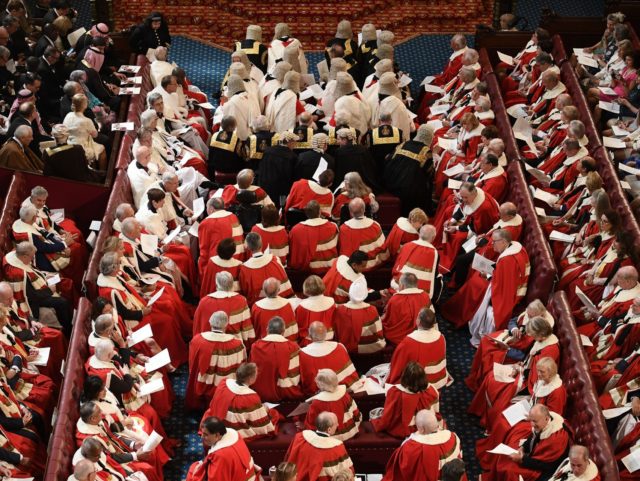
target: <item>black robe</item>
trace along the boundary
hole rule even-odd
[[[346,174],[350,172],[358,172],[366,185],[370,187],[375,192],[381,192],[381,187],[377,178],[375,162],[368,149],[361,145],[356,144],[337,147],[333,154],[335,158],[335,173],[334,188],[337,188],[342,182]]]
[[[297,155],[286,146],[277,145],[266,149],[260,162],[258,173],[258,185],[264,189],[277,207],[280,207],[280,197],[288,195],[293,182],[293,170],[298,160]]]

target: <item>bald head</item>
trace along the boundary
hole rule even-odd
[[[321,321],[315,321],[310,324],[309,331],[309,336],[313,342],[321,342],[325,341],[327,333],[327,328]]]
[[[625,266],[620,268],[619,267],[616,277],[619,287],[625,290],[631,289],[637,285],[638,281],[638,272],[635,267],[631,266]]]
[[[278,279],[272,277],[267,279],[263,283],[263,289],[264,293],[267,298],[276,298],[279,292],[281,283]]]
[[[334,434],[336,429],[338,425],[338,419],[335,413],[325,411],[320,413],[317,417],[315,421],[316,428],[318,431],[330,434]]]
[[[87,459],[83,459],[76,464],[74,468],[73,475],[76,480],[81,481],[89,481],[90,477],[95,471],[94,463]]]
[[[435,239],[436,233],[436,229],[433,225],[427,224],[425,224],[420,228],[419,233],[419,239],[430,243]]]
[[[416,415],[416,428],[420,434],[430,434],[436,432],[438,429],[438,421],[435,413],[431,410],[424,409],[419,411]]]
[[[13,294],[13,290],[10,284],[4,281],[0,283],[0,304],[6,307],[10,307],[12,305],[14,297]]]
[[[514,218],[517,213],[517,209],[514,203],[510,202],[506,202],[499,206],[500,219],[505,222],[510,220]]]
[[[589,464],[590,457],[588,448],[582,445],[575,444],[570,448],[569,455],[569,460],[571,468],[572,473],[577,477],[582,476],[586,471]]]
[[[352,218],[362,218],[365,213],[365,205],[364,201],[360,198],[356,197],[349,202],[349,211]]]
[[[134,156],[135,160],[144,166],[147,166],[150,161],[151,157],[151,152],[149,148],[145,146],[140,146],[135,149]]]
[[[130,204],[126,203],[122,203],[117,206],[116,211],[116,218],[121,222],[130,217],[134,217],[135,213],[134,209]]]

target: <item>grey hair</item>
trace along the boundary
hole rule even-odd
[[[70,80],[65,83],[63,87],[63,93],[68,97],[72,97],[76,92],[80,86],[80,83],[76,81],[72,81]]]
[[[82,70],[73,70],[69,76],[70,81],[74,81],[80,83],[79,79],[87,77],[86,76],[86,72]]]
[[[0,58],[7,60],[10,58],[11,54],[10,50],[4,46],[0,46]]]
[[[100,261],[100,274],[107,276],[111,275],[118,270],[119,267],[118,254],[114,252],[109,252],[104,254]]]
[[[38,197],[47,197],[49,194],[47,190],[42,186],[36,186],[31,190],[30,195],[31,198]]]
[[[141,122],[141,126],[146,129],[150,127],[151,123],[158,118],[157,113],[155,110],[150,109],[143,111],[140,117]]]
[[[26,221],[26,220],[36,216],[38,211],[37,210],[35,206],[31,205],[25,205],[20,208],[19,212],[19,216],[22,221]]]
[[[147,97],[147,101],[149,106],[152,107],[157,101],[162,99],[162,95],[160,93],[156,92],[150,92]]]
[[[27,136],[32,133],[32,128],[29,126],[25,125],[21,125],[16,128],[16,129],[14,133],[14,136],[19,139],[23,139],[22,138]]]
[[[334,392],[339,384],[339,380],[334,370],[324,368],[326,369],[319,369],[316,376],[315,380],[316,384],[321,391]]]
[[[177,179],[178,177],[176,173],[172,171],[168,170],[166,170],[162,175],[162,181],[165,182],[171,181]]]
[[[268,321],[267,332],[269,334],[277,334],[282,335],[285,331],[285,323],[281,316],[275,316]]]
[[[229,272],[225,271],[220,271],[215,275],[216,290],[220,291],[229,292],[233,289],[233,276]]]
[[[97,342],[95,348],[95,354],[97,358],[101,358],[104,354],[106,354],[110,353],[113,349],[113,342],[110,340],[102,339]]]
[[[28,255],[33,253],[36,251],[36,247],[31,243],[27,241],[19,242],[16,246],[16,255],[21,256]]]
[[[252,252],[256,252],[262,249],[262,240],[260,234],[253,232],[251,232],[246,236],[245,241],[248,249]]]
[[[219,330],[224,332],[227,326],[228,322],[228,315],[223,311],[215,311],[209,319],[209,323],[212,330]]]

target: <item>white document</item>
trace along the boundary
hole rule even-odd
[[[493,364],[493,370],[494,378],[498,381],[504,383],[509,383],[516,381],[513,375],[514,365],[505,365],[495,362]]]
[[[544,209],[540,207],[535,207],[535,210],[537,215],[542,217],[546,217],[546,213]]]
[[[199,222],[196,221],[189,229],[188,232],[189,234],[195,237],[198,237],[198,234]]]
[[[514,449],[509,446],[502,443],[500,443],[500,444],[491,450],[487,451],[489,453],[495,454],[510,455],[518,453],[518,451]]]
[[[620,136],[625,137],[631,134],[630,133],[630,132],[616,125],[614,125],[613,124],[612,129],[614,136]]]
[[[412,82],[412,78],[405,74],[399,80],[398,88],[403,88],[407,86]]]
[[[630,406],[625,406],[616,408],[606,409],[602,411],[603,415],[605,419],[610,419],[618,417],[623,414],[631,410],[631,406],[629,405]]]
[[[142,448],[143,452],[150,452],[154,450],[163,440],[163,436],[159,434],[154,430],[150,435],[146,442],[144,444]]]
[[[220,188],[212,195],[212,198],[222,198],[223,190],[224,189]]]
[[[615,137],[608,137],[604,136],[603,139],[603,143],[604,147],[609,148],[618,149],[622,149],[626,148],[626,145],[624,141]]]
[[[48,362],[51,348],[49,347],[40,347],[42,348],[38,348],[38,354],[36,358],[32,363],[37,366],[46,366]]]
[[[97,220],[93,220],[90,225],[89,229],[92,231],[94,231],[99,232],[101,228],[101,221]]]
[[[193,216],[191,216],[195,219],[199,218],[204,212],[205,210],[205,203],[204,198],[200,197],[197,197],[193,202],[192,206],[193,208]]]
[[[448,188],[453,190],[457,190],[460,189],[463,183],[462,181],[457,180],[453,179],[449,179],[447,185]]]
[[[61,209],[52,209],[50,210],[50,214],[51,220],[55,223],[59,223],[65,220],[65,209],[63,208]]]
[[[628,455],[621,459],[622,462],[630,473],[633,473],[640,470],[640,449],[636,449]]]
[[[146,254],[154,257],[157,253],[158,245],[158,238],[156,235],[146,234],[141,234],[140,239],[140,243],[142,251]]]
[[[629,182],[625,181],[620,181],[620,186],[625,190],[633,190]]]
[[[447,103],[442,103],[444,104],[435,105],[430,108],[430,111],[431,115],[437,115],[447,113],[450,109],[451,108],[451,104]]]
[[[318,99],[322,97],[324,92],[321,86],[316,83],[313,84],[309,85],[306,90],[310,90],[315,98]]]
[[[150,358],[148,362],[145,365],[145,369],[148,374],[159,369],[171,363],[171,361],[168,349],[164,349],[159,353]]]
[[[97,238],[96,232],[92,231],[91,231],[85,242],[89,245],[92,249],[95,248],[95,245]]]
[[[498,59],[499,57],[500,61],[512,66],[514,65],[514,61],[513,57],[510,56],[503,53],[499,51],[497,51]]]
[[[268,409],[273,409],[280,405],[276,403],[264,402],[263,405]]]
[[[142,327],[131,333],[128,340],[128,346],[131,347],[153,336],[152,328],[150,324],[147,324]]]
[[[526,109],[526,106],[522,104],[516,104],[506,109],[508,114],[513,118],[528,117],[529,115]]]
[[[443,127],[443,123],[442,120],[438,119],[434,120],[431,120],[427,122],[427,125],[433,128],[434,131],[436,131],[442,128]]]
[[[562,232],[555,230],[554,230],[550,233],[549,238],[550,240],[568,243],[571,244],[575,241],[575,235],[570,234],[566,234]]]
[[[315,105],[310,103],[306,103],[304,107],[305,111],[310,114],[312,114],[319,108]]]
[[[120,88],[118,94],[121,95],[136,95],[140,94],[142,88],[138,87],[126,87],[124,88]]]
[[[531,408],[531,404],[527,399],[523,399],[517,403],[513,404],[502,412],[503,415],[509,423],[511,427],[523,420],[527,419],[528,414]]]
[[[134,122],[123,122],[121,123],[113,123],[112,126],[111,130],[114,131],[131,131],[135,129],[135,125]]]
[[[629,173],[633,175],[640,175],[640,169],[635,168],[627,165],[623,163],[619,163],[618,168],[622,171]]]
[[[448,177],[454,177],[458,175],[463,173],[465,170],[465,165],[462,163],[457,163],[459,164],[455,164],[452,168],[446,169],[443,173]]]
[[[619,114],[620,112],[620,104],[612,102],[599,101],[599,104],[598,104],[601,109],[606,110],[613,113]]]
[[[84,27],[80,27],[80,28],[72,32],[67,35],[67,40],[71,48],[75,48],[77,42],[82,35],[86,33],[86,29]]]
[[[593,56],[593,54],[588,52],[585,52],[583,48],[575,48],[574,47],[573,52],[576,56],[580,56],[591,57]]]
[[[445,94],[445,90],[441,87],[436,85],[427,84],[423,84],[423,87],[426,93],[427,92],[441,94]]]
[[[443,137],[439,137],[438,140],[438,144],[442,149],[455,151],[457,148],[458,144],[457,139],[451,139]]]
[[[139,72],[141,68],[141,66],[135,65],[123,65],[119,68],[118,72],[123,73],[133,73],[135,74]]]
[[[141,386],[139,392],[137,393],[141,396],[149,395],[161,391],[165,389],[164,383],[162,377],[157,377],[148,382]]]
[[[492,275],[494,268],[494,263],[485,257],[477,253],[474,256],[471,267],[481,273],[488,275]]]
[[[54,276],[47,278],[47,285],[51,287],[61,282],[61,279],[59,274],[55,274]]]
[[[598,62],[592,57],[588,57],[583,55],[579,55],[577,58],[578,63],[582,65],[589,66],[589,67],[598,68],[599,66]]]
[[[619,95],[616,91],[609,87],[598,87],[599,90],[605,95],[618,97]]]
[[[463,243],[462,247],[466,253],[468,253],[474,250],[477,246],[477,237],[473,236]]]
[[[575,288],[575,292],[578,297],[586,308],[592,311],[598,312],[597,308],[593,303],[586,295],[577,285]]]
[[[178,226],[172,231],[162,240],[162,245],[166,245],[173,241],[180,232],[181,230],[181,226]]]
[[[526,117],[518,117],[513,127],[514,138],[524,141],[534,154],[538,155],[539,153],[533,140],[533,130],[529,122]]]
[[[367,377],[364,384],[365,390],[368,395],[385,394],[385,388],[371,378]]]
[[[557,202],[559,197],[555,195],[549,193],[545,191],[540,189],[536,189],[533,197],[544,202],[550,206],[552,206]]]
[[[207,102],[202,102],[204,103],[198,103],[197,105],[202,108],[205,109],[210,110],[214,110],[215,108],[211,103]]]
[[[164,291],[164,287],[163,287],[158,291],[151,297],[147,303],[147,307],[149,307],[151,306],[160,298]]]
[[[431,83],[435,78],[435,76],[426,76],[423,80],[420,85],[423,86],[428,85],[426,84],[431,84]]]
[[[301,402],[296,408],[287,415],[287,417],[292,417],[300,415],[305,414],[309,411],[310,407],[310,404],[306,402]]]
[[[132,77],[128,77],[124,82],[129,85],[134,84],[132,85],[137,85],[142,84],[143,78],[142,76],[136,76]]]
[[[587,347],[592,347],[593,345],[593,343],[589,337],[584,334],[580,334],[580,337],[582,346]]]
[[[312,177],[312,178],[315,182],[319,182],[319,177],[323,172],[327,170],[328,166],[328,162],[323,158],[325,157],[321,157],[317,168]]]

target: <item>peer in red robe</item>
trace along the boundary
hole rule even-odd
[[[200,333],[210,331],[210,326],[209,321],[213,313],[219,311],[225,312],[230,319],[225,331],[227,334],[231,334],[242,340],[245,345],[250,345],[256,337],[246,299],[240,294],[226,290],[218,290],[202,298],[199,303],[194,316],[193,333],[194,336]],[[233,280],[228,274],[228,282],[225,288],[231,287]]]
[[[439,257],[437,249],[431,244],[436,232],[433,226],[423,226],[420,231],[421,233],[421,238],[410,242],[402,246],[392,270],[392,276],[391,287],[395,289],[399,287],[398,282],[402,273],[410,273],[415,275],[417,279],[417,288],[427,293],[430,300],[434,296]]]
[[[272,279],[278,284],[270,290],[268,283],[269,280],[265,281],[266,289],[263,287],[266,297],[259,300],[251,307],[251,317],[256,335],[256,339],[260,339],[267,335],[268,324],[272,318],[277,316],[283,319],[285,326],[284,336],[291,341],[296,342],[299,335],[299,331],[291,301],[278,295],[280,288],[279,283],[276,279]]]
[[[601,477],[597,466],[594,461],[588,458],[579,453],[575,455],[581,467],[579,471],[572,467],[573,448],[577,445],[573,445],[568,458],[563,461],[550,479],[552,481],[562,480],[571,481],[600,481]],[[582,447],[586,452],[586,456],[589,454],[587,448]],[[625,479],[622,475],[620,479]]]
[[[392,295],[387,304],[381,319],[385,338],[390,342],[397,345],[410,333],[414,330],[417,317],[421,309],[432,305],[428,294],[417,287],[417,280],[416,276],[410,273],[401,275],[399,289],[396,293]]]
[[[428,221],[426,214],[420,209],[415,209],[411,210],[408,217],[399,217],[396,221],[389,234],[386,238],[385,247],[391,260],[395,260],[402,246],[410,242],[418,239],[418,231]]]
[[[290,248],[289,267],[300,271],[321,274],[325,274],[338,256],[338,229],[336,224],[313,213],[317,217],[311,217],[304,221],[295,225],[290,231]],[[312,209],[308,206],[305,211]]]
[[[348,302],[349,298],[349,289],[353,282],[363,282],[365,279],[362,273],[368,260],[367,254],[361,251],[356,251],[348,256],[344,255],[339,256],[334,262],[329,270],[322,279],[325,286],[325,295],[333,297],[337,304]]]
[[[208,211],[209,215],[199,224],[198,231],[198,243],[200,247],[198,266],[201,277],[209,259],[216,250],[217,244],[222,240],[228,238],[233,238],[236,244],[235,258],[242,260],[244,251],[243,239],[243,231],[238,219],[235,214],[225,211],[221,206],[222,200],[209,199],[208,205],[218,203],[220,209],[215,209],[211,206]]]
[[[233,250],[235,253],[235,242],[231,239],[225,239],[218,244],[218,254],[210,258],[207,263],[201,281],[201,287],[200,291],[201,297],[216,290],[215,279],[218,272],[229,272],[232,276],[234,280],[233,285],[233,291],[240,292],[240,286],[238,281],[240,268],[242,262],[231,255],[228,259],[220,256],[220,247],[226,240],[231,241]]]
[[[242,293],[246,296],[249,306],[253,306],[255,302],[264,296],[262,289],[264,280],[272,277],[280,281],[280,287],[279,296],[288,298],[293,296],[293,291],[287,275],[282,265],[275,255],[261,252],[261,241],[258,234],[253,232],[247,235],[247,247],[250,242],[256,242],[253,249],[249,249],[252,255],[240,268],[239,280]]]
[[[352,218],[340,226],[339,243],[339,255],[349,255],[354,251],[359,250],[366,253],[368,257],[365,269],[366,272],[374,269],[384,263],[388,258],[388,253],[384,250],[385,237],[380,226],[376,221],[364,216],[364,202],[359,198],[355,198],[349,204],[351,214]]]
[[[637,477],[637,471],[631,473],[621,460],[630,454],[630,453],[638,448],[640,437],[640,423],[636,423],[633,429],[621,439],[616,448],[614,453],[617,463],[621,481],[634,481]]]
[[[401,481],[409,479],[416,481],[439,481],[442,466],[453,459],[462,458],[462,452],[460,440],[456,434],[446,429],[440,431],[435,413],[428,410],[420,410],[416,416],[417,432],[412,433],[399,448],[394,451],[387,464],[383,481]]]
[[[185,405],[190,409],[200,409],[206,406],[213,396],[217,386],[226,378],[234,378],[236,368],[246,360],[246,352],[241,340],[230,334],[224,333],[226,325],[221,321],[216,323],[216,329],[196,335],[192,340],[189,347],[189,377],[185,400]]]
[[[320,389],[319,393],[313,396],[306,401],[310,406],[305,418],[304,425],[305,429],[311,430],[315,429],[315,423],[318,416],[323,412],[329,412],[335,414],[338,420],[338,425],[333,437],[343,442],[354,437],[358,434],[362,416],[356,404],[344,385],[338,385],[337,377],[334,372],[327,369],[323,369],[319,371],[316,381]]]
[[[262,480],[260,467],[254,465],[253,459],[245,443],[239,433],[230,428],[226,428],[218,418],[209,418],[203,422],[202,431],[202,436],[205,446],[209,448],[204,460],[193,463],[189,468],[186,479],[188,481],[258,481]]]
[[[316,201],[319,205],[323,217],[328,218],[331,214],[333,206],[334,198],[333,194],[329,188],[323,187],[314,181],[305,179],[301,179],[293,183],[285,205],[285,214],[292,208],[303,210],[311,201]]]
[[[334,315],[335,336],[337,341],[343,344],[349,353],[371,354],[382,350],[386,344],[383,333],[381,321],[376,307],[364,302],[368,293],[365,283],[355,283],[350,286],[349,293],[349,302],[337,306]]]
[[[290,250],[289,243],[290,243],[288,233],[284,226],[280,225],[276,225],[265,227],[261,222],[252,227],[251,232],[254,232],[260,235],[263,241],[264,248],[269,250],[269,252],[278,258],[283,266],[286,266]],[[263,210],[263,216],[265,211]]]
[[[304,294],[309,297],[302,300],[296,308],[295,313],[297,325],[299,330],[300,346],[303,347],[312,342],[309,335],[309,327],[312,323],[317,321],[322,323],[325,327],[327,332],[326,339],[330,340],[334,339],[334,316],[336,308],[336,304],[333,298],[328,296],[323,295],[325,287],[320,278],[316,276],[311,276],[305,280],[303,287]]]

